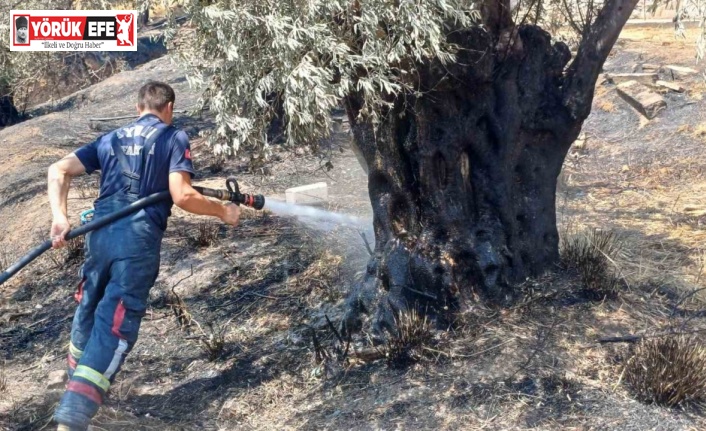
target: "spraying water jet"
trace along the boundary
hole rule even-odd
[[[325,228],[329,225],[350,225],[358,227],[364,227],[367,223],[363,219],[349,215],[337,213],[306,205],[301,205],[275,200],[270,198],[266,198],[264,207],[263,209],[271,212],[276,215],[283,216],[292,216],[303,222],[319,228]]]

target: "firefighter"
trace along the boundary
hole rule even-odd
[[[54,416],[60,430],[85,430],[102,403],[104,397],[125,359],[137,340],[141,320],[145,313],[149,292],[157,277],[160,263],[160,246],[173,203],[192,214],[218,217],[226,224],[237,226],[240,213],[239,206],[230,203],[225,205],[207,199],[190,186],[194,172],[187,134],[172,125],[175,93],[168,84],[150,81],[139,90],[137,100],[139,119],[134,123],[116,130],[77,150],[52,165],[48,172],[48,192],[53,218],[50,234],[53,248],[66,247],[66,235],[70,228],[67,213],[67,198],[71,177],[101,170],[100,193],[95,203],[95,218],[103,217],[153,193],[169,190],[172,199],[156,203],[89,234],[86,238],[86,259],[81,269],[81,279],[76,296],[79,302],[73,321],[68,356],[68,384]]]

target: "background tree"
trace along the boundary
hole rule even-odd
[[[10,77],[6,70],[0,69],[0,128],[14,124],[19,121],[19,114],[15,108],[10,85]],[[0,65],[2,61],[1,57],[9,55],[9,53],[0,49]]]
[[[481,300],[503,302],[514,297],[513,285],[550,268],[559,259],[555,207],[556,181],[569,148],[591,110],[595,83],[604,62],[638,0],[610,0],[577,4],[582,8],[581,20],[573,23],[581,37],[576,54],[537,25],[546,15],[538,1],[517,5],[507,0],[468,1],[460,0],[323,0],[273,1],[219,0],[207,2],[185,0],[183,9],[190,15],[194,33],[177,41],[182,56],[195,67],[194,83],[207,85],[205,101],[215,110],[218,127],[208,139],[218,153],[248,150],[268,154],[267,127],[274,114],[266,95],[281,93],[288,143],[315,145],[330,132],[330,109],[343,104],[348,114],[355,143],[367,162],[376,244],[365,278],[349,298],[346,322],[350,330],[359,327],[361,313],[373,313],[376,328],[394,328],[395,313],[414,307],[444,321],[467,303]]]
[[[0,127],[5,127],[16,123],[19,119],[19,115],[14,105],[14,100],[12,96],[11,84],[12,79],[11,54],[9,50],[9,40],[10,28],[8,24],[9,19],[4,22],[0,22]],[[0,6],[0,16],[9,17],[10,4]]]
[[[706,1],[702,0],[675,0],[676,6],[676,11],[674,19],[675,26],[675,30],[678,36],[685,37],[685,30],[684,21],[687,19],[698,19],[699,23],[700,33],[697,40],[697,49],[696,56],[697,60],[702,60],[706,55]],[[653,12],[661,5],[669,2],[666,0],[655,0],[649,9]]]

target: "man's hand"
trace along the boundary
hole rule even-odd
[[[70,225],[69,220],[63,217],[53,219],[50,235],[52,243],[52,248],[57,249],[63,248],[67,245],[67,241],[65,237],[70,229]]]
[[[224,205],[218,202],[210,200],[199,193],[191,186],[191,182],[190,173],[178,171],[169,174],[169,189],[174,203],[182,209],[196,215],[204,215],[217,217],[225,223],[233,226],[237,225],[240,214],[240,208],[232,203]]]
[[[48,195],[53,217],[52,227],[50,233],[53,248],[57,249],[67,246],[65,236],[70,229],[70,225],[67,216],[67,199],[71,177],[79,175],[85,172],[86,170],[82,163],[73,152],[59,161],[51,165],[48,171]]]
[[[232,226],[237,226],[238,222],[239,222],[239,218],[241,211],[239,206],[232,203],[224,204],[224,211],[221,219],[223,222]]]

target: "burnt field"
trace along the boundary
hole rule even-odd
[[[398,337],[372,348],[363,337],[341,341],[335,330],[346,294],[362,276],[369,255],[361,233],[371,242],[371,234],[349,226],[323,227],[265,212],[245,212],[240,226],[233,230],[175,209],[163,244],[162,266],[138,342],[94,424],[96,430],[182,430],[383,429],[694,430],[706,428],[702,407],[706,386],[696,365],[704,362],[703,346],[705,269],[706,177],[706,88],[700,74],[673,76],[663,65],[694,67],[692,38],[675,40],[669,28],[626,28],[604,69],[608,74],[631,73],[645,64],[659,65],[658,78],[684,86],[684,92],[653,88],[666,104],[649,122],[619,96],[616,83],[598,83],[592,113],[564,165],[557,195],[557,211],[562,239],[562,265],[539,279],[529,279],[522,287],[523,299],[506,308],[473,307],[446,330],[438,330],[418,316],[408,316]],[[176,87],[178,110],[194,106],[199,92],[189,88],[183,74],[164,57],[113,76],[38,111],[35,118],[0,131],[4,180],[0,186],[0,266],[6,267],[44,237],[51,221],[46,195],[46,169],[51,162],[121,123],[94,119],[132,113],[133,91],[146,80],[159,78]],[[79,242],[67,250],[47,253],[0,288],[0,430],[50,430],[49,420],[59,398],[82,250]],[[303,149],[276,148],[270,165],[252,170],[246,158],[220,163],[198,134],[213,125],[208,111],[199,116],[180,114],[176,123],[191,136],[198,184],[221,189],[227,176],[236,175],[244,191],[282,198],[286,188],[318,181],[328,182],[328,210],[369,218],[370,214],[366,177],[351,148],[346,126],[315,154]],[[97,195],[96,177],[77,178],[68,201],[73,223]],[[600,342],[627,335],[632,342]]]

